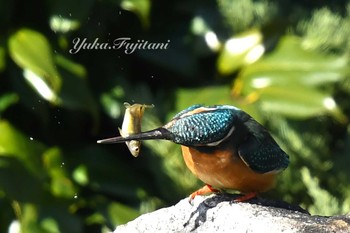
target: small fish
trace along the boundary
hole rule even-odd
[[[141,123],[145,108],[153,108],[154,106],[155,105],[135,104],[131,105],[125,101],[124,105],[126,108],[123,121],[122,128],[118,128],[121,136],[123,137],[127,137],[131,135],[136,134],[141,132]],[[126,144],[131,154],[135,157],[137,157],[140,151],[141,143],[141,141],[132,140],[127,142],[126,143]]]

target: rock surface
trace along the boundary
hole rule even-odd
[[[237,195],[219,194],[205,197],[197,196],[190,205],[187,197],[175,205],[167,208],[160,209],[151,213],[145,214],[124,225],[118,226],[114,233],[151,232],[206,232],[210,233],[215,232],[233,232],[237,233],[256,232],[262,233],[287,232],[305,232],[310,233],[333,232],[335,233],[350,232],[350,215],[326,217],[320,216],[311,216],[304,210],[297,206],[293,206],[285,202],[279,201],[274,201],[258,198],[242,203],[236,203],[232,201]]]

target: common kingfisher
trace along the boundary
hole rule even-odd
[[[126,137],[117,137],[100,140],[97,143],[119,143],[134,140],[141,140],[160,139],[169,140],[181,145],[182,152],[184,160],[187,166],[194,175],[207,185],[189,195],[191,201],[197,195],[201,195],[212,192],[219,192],[219,190],[235,190],[245,194],[234,201],[245,201],[255,197],[259,193],[264,192],[273,187],[278,173],[286,169],[289,163],[289,156],[283,151],[265,128],[251,117],[250,115],[236,107],[227,105],[220,105],[206,106],[197,104],[189,107],[175,115],[168,123],[161,127],[148,131]]]

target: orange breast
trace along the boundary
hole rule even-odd
[[[227,151],[217,151],[213,154],[209,154],[203,153],[185,146],[181,146],[185,163],[192,173],[205,183],[217,188],[237,190],[244,193],[253,192],[263,192],[273,187],[276,175],[275,173],[267,173],[263,174],[257,173],[252,170],[237,156]]]

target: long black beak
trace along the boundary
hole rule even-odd
[[[172,140],[172,136],[170,132],[164,128],[161,127],[156,129],[144,132],[142,132],[138,134],[131,135],[127,137],[123,137],[121,136],[110,138],[99,140],[98,139],[97,143],[106,144],[122,143],[127,141],[136,140],[148,140],[157,139]]]

